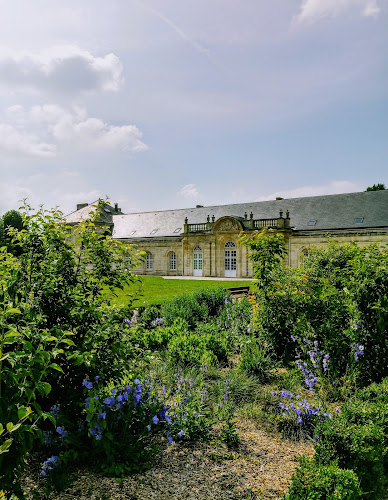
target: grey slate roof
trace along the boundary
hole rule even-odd
[[[287,209],[290,213],[291,227],[299,231],[308,231],[346,229],[388,228],[388,190],[375,191],[278,200],[184,209],[137,213],[122,215],[113,215],[114,228],[113,237],[118,239],[127,238],[177,237],[180,233],[173,232],[179,227],[183,233],[184,220],[187,216],[189,224],[205,223],[208,215],[216,220],[224,216],[244,217],[244,213],[253,212],[253,219],[277,218],[281,209],[285,218]],[[362,223],[355,222],[355,218],[364,218]],[[314,226],[308,224],[311,219],[317,221]],[[155,233],[151,234],[154,229],[158,229]]]
[[[78,223],[90,219],[92,214],[96,212],[98,203],[98,199],[96,201],[79,210],[73,212],[66,216],[66,222],[69,224]],[[113,222],[112,216],[116,213],[114,208],[109,205],[105,203],[97,220],[99,222],[105,224],[112,224]]]

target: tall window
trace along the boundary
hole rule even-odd
[[[193,255],[193,275],[196,276],[202,276],[203,262],[203,256],[201,247],[198,246],[194,248]]]
[[[153,257],[151,253],[149,252],[147,252],[146,259],[146,270],[148,271],[153,269]]]
[[[225,263],[225,276],[228,277],[234,277],[236,276],[237,260],[236,243],[229,241],[225,244],[224,248],[225,250],[224,258],[225,257],[224,261]]]
[[[175,252],[171,252],[169,256],[169,266],[171,271],[175,271],[177,267],[177,261]]]

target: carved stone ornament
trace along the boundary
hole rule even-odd
[[[228,219],[223,221],[218,225],[217,230],[220,231],[236,231],[240,230],[240,228],[237,222],[238,221],[236,221],[232,219]]]

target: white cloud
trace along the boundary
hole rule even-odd
[[[2,182],[0,182],[0,216],[6,212],[10,210],[17,210],[23,205],[22,200],[26,198],[29,204],[36,207],[39,206],[40,202],[39,198],[35,195],[31,189],[25,186],[24,186]]]
[[[18,87],[35,89],[39,91],[47,89],[72,92],[95,90],[118,91],[123,82],[122,74],[123,68],[119,58],[113,52],[102,57],[97,57],[88,52],[76,46],[65,46],[56,46],[39,53],[25,52],[18,52],[3,48],[0,51],[0,66],[1,84],[13,88]]]
[[[184,186],[178,191],[178,195],[183,197],[186,198],[195,198],[199,196],[199,193],[195,184],[188,184]]]
[[[0,151],[4,154],[12,156],[27,156],[34,157],[51,158],[56,155],[56,145],[42,141],[35,135],[19,131],[11,125],[3,123],[0,123]]]
[[[148,146],[141,141],[142,133],[135,125],[111,125],[96,117],[89,117],[86,109],[78,107],[67,109],[57,105],[32,106],[29,110],[19,105],[7,108],[6,117],[11,124],[3,126],[5,132],[0,139],[0,147],[4,152],[25,154],[35,156],[55,156],[57,146],[62,143],[83,149],[96,150],[120,149],[135,152],[142,152],[147,150]],[[34,135],[28,133],[29,128],[34,130]]]
[[[359,183],[348,181],[332,181],[334,182],[316,185],[302,186],[294,189],[277,191],[268,196],[262,197],[254,201],[263,201],[274,200],[278,197],[286,198],[294,198],[314,196],[357,192],[365,190],[365,187]]]
[[[304,0],[300,8],[299,14],[295,17],[295,21],[302,23],[313,23],[325,18],[334,18],[351,9],[357,9],[364,17],[375,17],[379,14],[380,10],[377,0]]]

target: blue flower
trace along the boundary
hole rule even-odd
[[[168,437],[168,443],[171,444],[173,443],[173,438],[172,437]]]
[[[41,474],[42,476],[46,476],[47,474],[46,470],[47,471],[53,470],[53,466],[59,462],[59,457],[57,456],[52,456],[43,463],[42,468]]]
[[[82,385],[86,387],[88,389],[92,389],[93,387],[93,386],[92,382],[88,381],[85,378]]]
[[[96,382],[97,384],[98,382],[100,377],[99,376],[95,376],[94,378]]]
[[[184,430],[183,429],[179,431],[177,435],[178,438],[181,438],[186,435]]]
[[[159,421],[158,417],[156,415],[152,418],[152,422],[156,425]]]
[[[147,425],[147,430],[150,431],[151,429],[151,425]]]
[[[60,435],[62,440],[68,436],[68,432],[65,430],[63,426],[62,427],[58,426],[56,429],[56,432]]]

